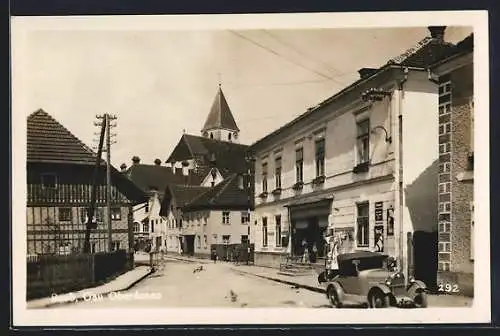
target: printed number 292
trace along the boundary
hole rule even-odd
[[[439,284],[439,288],[437,289],[441,292],[456,293],[460,292],[459,291],[459,288],[457,284],[452,285],[452,284],[447,283],[445,284]]]

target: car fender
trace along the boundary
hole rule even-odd
[[[372,293],[376,291],[380,291],[384,294],[387,295],[391,293],[391,291],[389,287],[383,284],[379,284],[370,288],[370,289],[367,296],[369,298],[372,294]]]
[[[344,291],[341,285],[337,282],[330,282],[327,286],[325,295],[329,296],[328,295],[328,291],[330,287],[334,287],[335,291],[336,290],[339,300],[340,301],[342,301],[344,296]]]
[[[427,288],[424,282],[420,281],[421,280],[417,280],[410,284],[410,285],[407,290],[410,297],[412,298],[416,295],[418,290],[420,289],[424,290]]]

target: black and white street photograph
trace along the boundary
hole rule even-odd
[[[215,323],[380,323],[487,322],[490,316],[488,73],[488,24],[485,12],[449,12],[309,14],[83,17],[13,17],[12,24],[13,234],[12,238],[14,307],[20,322],[33,325],[85,324],[120,325]]]

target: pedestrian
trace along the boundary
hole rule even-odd
[[[318,250],[317,251],[316,243],[313,243],[313,245],[309,254],[309,260],[312,264],[316,263],[317,258],[317,254]]]
[[[217,260],[217,254],[215,250],[212,250],[212,259],[214,263],[215,264]]]

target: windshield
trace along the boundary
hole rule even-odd
[[[359,259],[358,270],[358,271],[362,271],[371,269],[386,268],[385,258],[381,257],[375,257],[371,258],[367,258]]]

